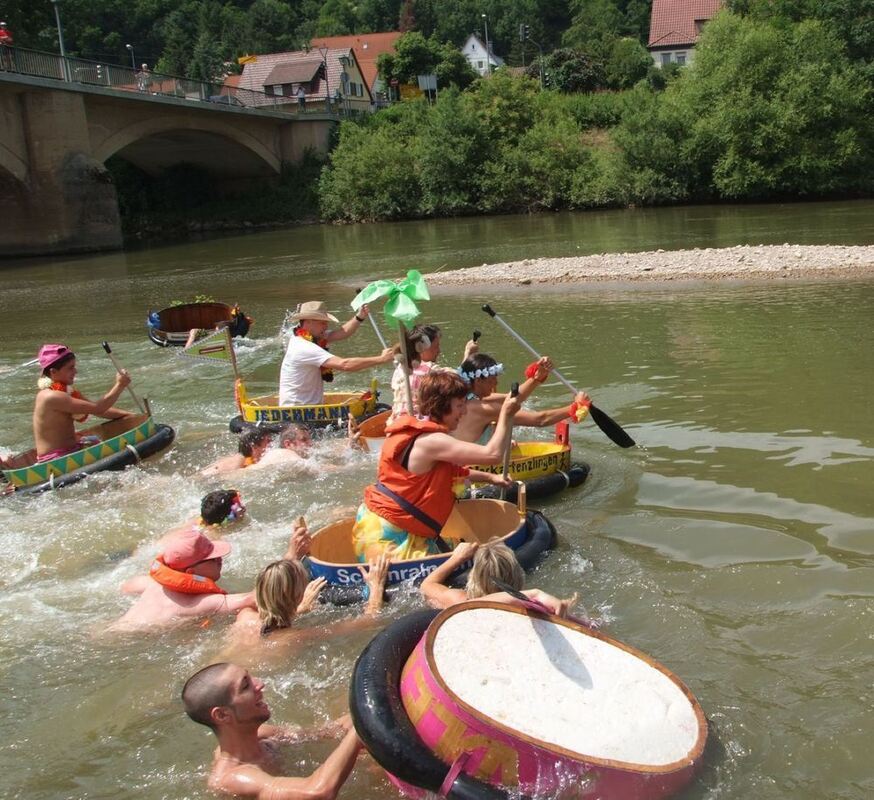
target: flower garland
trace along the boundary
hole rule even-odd
[[[311,332],[299,325],[293,329],[293,334],[307,341],[313,342],[318,346],[327,351],[329,350],[328,341],[323,338],[315,339]],[[333,370],[326,368],[320,368],[321,375],[323,382],[332,382],[334,378]]]
[[[504,368],[502,363],[498,363],[486,368],[481,368],[468,372],[463,371],[459,368],[458,372],[467,384],[471,384],[476,379],[482,378],[495,377],[503,373]]]
[[[77,399],[84,399],[83,395],[77,390],[70,385],[55,381],[48,377],[44,376],[38,379],[37,383],[38,389],[42,390],[47,389],[69,393],[72,398]],[[73,418],[76,422],[83,423],[88,419],[89,415],[85,414],[79,417],[75,416]]]

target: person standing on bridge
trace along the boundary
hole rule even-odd
[[[12,70],[12,52],[7,48],[11,48],[13,44],[13,38],[5,21],[0,21],[0,68],[8,70]]]
[[[336,330],[328,331],[329,323],[339,323],[338,319],[326,311],[324,302],[313,301],[300,304],[290,318],[295,325],[281,366],[279,386],[279,405],[319,405],[323,403],[324,393],[323,382],[333,380],[333,371],[359,371],[393,361],[395,348],[385,348],[380,355],[367,357],[340,358],[329,353],[327,348],[330,343],[347,338],[357,331],[369,313],[366,305],[362,306],[358,313]]]
[[[303,113],[306,111],[306,91],[301,83],[300,83],[297,89],[296,96],[298,100],[299,106],[299,111]]]
[[[140,92],[148,92],[151,82],[151,75],[148,67],[146,63],[143,63],[140,70],[136,74],[137,87]]]

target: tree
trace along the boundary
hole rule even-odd
[[[603,63],[595,60],[587,54],[581,51],[568,48],[563,48],[554,51],[544,58],[544,73],[549,75],[549,87],[567,93],[584,92],[605,86],[605,76]]]
[[[653,64],[651,56],[645,47],[636,39],[629,37],[624,37],[615,40],[610,52],[605,68],[605,79],[608,87],[619,90],[631,88],[638,81],[646,77],[648,71]]]
[[[463,54],[451,45],[442,44],[433,38],[427,40],[420,32],[414,31],[402,35],[397,41],[395,47],[396,53],[384,53],[379,57],[378,66],[380,76],[387,82],[395,80],[401,83],[416,84],[418,74],[437,74],[439,88],[448,88],[451,84],[463,88],[471,83],[475,76]]]

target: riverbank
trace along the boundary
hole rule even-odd
[[[528,259],[428,274],[428,286],[443,286],[481,284],[528,285],[545,284],[550,285],[601,282],[732,280],[766,280],[786,278],[823,277],[849,277],[874,274],[874,245],[858,246],[813,246],[784,244],[772,246],[743,246],[670,251],[660,250],[635,253],[607,253],[576,257]]]

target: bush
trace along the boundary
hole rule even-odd
[[[420,202],[420,193],[414,150],[414,140],[400,135],[395,127],[384,124],[364,126],[344,122],[341,126],[340,140],[331,157],[329,166],[323,171],[319,190],[322,214],[329,219],[352,221],[371,221],[416,216]]]

